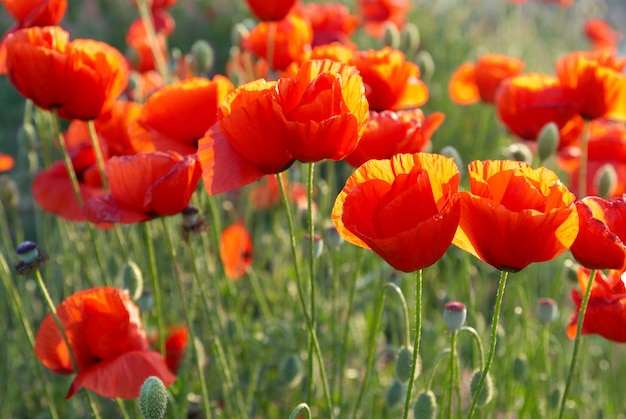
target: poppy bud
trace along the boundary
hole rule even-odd
[[[16,252],[20,258],[20,262],[17,263],[15,267],[17,275],[27,275],[35,271],[48,260],[47,254],[38,248],[38,245],[34,242],[28,241],[24,241],[17,247]]]
[[[279,374],[279,379],[281,384],[288,388],[293,388],[298,385],[301,381],[303,376],[303,369],[302,364],[300,359],[297,355],[293,354],[288,354],[283,360],[280,367]]]
[[[552,322],[557,318],[558,314],[558,306],[554,299],[547,298],[540,298],[538,301],[538,307],[537,305],[538,312],[538,316],[540,321],[543,325],[547,325]]]
[[[416,54],[415,59],[421,71],[422,76],[421,79],[427,82],[431,80],[434,74],[435,70],[435,64],[431,54],[427,51],[423,50]]]
[[[533,155],[531,149],[523,143],[515,143],[505,148],[504,153],[507,158],[516,161],[521,162],[525,162],[531,165],[533,160]]]
[[[318,258],[321,254],[323,249],[323,241],[320,235],[315,234],[313,240],[313,254],[314,258]],[[310,243],[310,235],[306,234],[303,239],[303,249],[304,257],[307,258],[309,257],[310,249],[309,247]]]
[[[155,302],[153,293],[150,291],[144,290],[137,301],[137,305],[139,306],[141,312],[146,312],[150,310],[154,307]]]
[[[559,408],[560,404],[561,396],[561,391],[560,387],[555,387],[551,392],[550,394],[549,401],[550,410],[554,410],[558,408]]]
[[[421,42],[419,29],[414,23],[410,22],[405,24],[402,30],[401,35],[401,42],[400,49],[405,52],[406,56],[413,56],[418,50]]]
[[[193,206],[189,205],[181,212],[183,222],[181,227],[183,239],[186,241],[188,241],[190,234],[198,234],[204,231],[208,228],[208,224],[199,214],[199,210]]]
[[[543,127],[539,133],[537,140],[537,150],[538,156],[540,161],[543,161],[552,156],[553,156],[557,149],[559,142],[559,130],[557,125],[553,122],[550,122],[543,126]]]
[[[449,329],[452,331],[458,331],[463,325],[465,323],[467,312],[466,306],[462,303],[458,302],[450,302],[445,304],[444,309],[444,321]]]
[[[429,390],[424,392],[419,393],[413,409],[413,415],[414,419],[433,419],[436,417],[437,407],[437,402],[435,394]]]
[[[407,389],[406,385],[397,380],[394,380],[387,390],[385,398],[385,407],[389,410],[396,410],[402,405],[404,400],[406,396]]]
[[[405,347],[401,347],[397,354],[395,368],[395,376],[397,380],[403,383],[409,382],[410,378],[412,364],[413,348],[404,346]],[[418,377],[421,371],[421,359],[418,354],[415,370],[415,375],[414,379]]]
[[[606,163],[598,169],[595,175],[594,179],[594,183],[597,189],[599,197],[607,198],[612,196],[616,188],[618,180],[617,177],[617,173],[613,165],[609,163]]]
[[[388,21],[384,23],[384,28],[385,28],[383,41],[385,46],[388,46],[394,49],[398,49],[400,45],[401,39],[400,31],[396,25],[392,21]]]
[[[214,64],[214,51],[211,45],[207,41],[203,40],[197,40],[191,47],[191,54],[193,57],[193,71],[194,75],[198,75],[202,76],[207,75],[212,68]]]
[[[162,419],[165,415],[167,407],[167,391],[162,381],[157,376],[151,376],[146,379],[141,388],[138,402],[141,413],[145,419]]]
[[[143,278],[142,273],[139,267],[136,263],[132,261],[128,261],[122,268],[122,278],[123,288],[129,290],[132,300],[134,301],[138,300],[141,296],[143,291]]]
[[[25,123],[18,128],[17,138],[18,144],[28,151],[32,151],[36,146],[38,142],[38,136],[35,127],[30,123]]]
[[[513,376],[516,381],[523,383],[527,380],[528,374],[528,359],[525,354],[521,353],[514,359],[513,368]]]
[[[491,377],[492,376],[488,374],[485,380],[479,396],[477,406],[482,407],[486,405],[490,402],[493,395],[493,382]],[[472,397],[476,397],[477,390],[483,373],[479,370],[476,370],[471,379],[470,386],[470,392],[472,395]]]
[[[19,193],[17,183],[10,176],[6,175],[0,175],[0,200],[5,207],[16,207],[19,201]]]
[[[324,233],[326,243],[333,249],[338,249],[345,241],[342,236],[340,236],[335,226],[331,225],[325,229],[325,235]]]
[[[231,45],[237,47],[241,46],[242,40],[248,36],[250,31],[248,27],[243,23],[237,23],[232,27],[230,36],[231,38]]]

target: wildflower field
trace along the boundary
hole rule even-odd
[[[624,395],[626,315],[626,59],[620,55],[626,8],[617,0],[358,0],[338,2],[280,0],[0,0],[0,127],[0,331],[0,418],[626,418]]]

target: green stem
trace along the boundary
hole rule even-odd
[[[206,416],[211,418],[211,413],[207,387],[203,369],[198,351],[192,319],[190,316],[188,303],[185,299],[185,294],[182,279],[177,264],[177,260],[176,253],[171,236],[164,217],[161,217],[162,228],[164,233],[172,262],[172,267],[176,284],[185,321],[187,327],[196,364],[197,371],[200,382],[203,404]]]
[[[441,361],[447,357],[450,353],[450,349],[446,347],[439,355],[435,360],[433,363],[433,367],[429,377],[426,383],[425,390],[425,391],[429,391],[432,385],[433,380],[436,373],[436,370]]]
[[[166,85],[169,81],[169,73],[165,57],[159,47],[157,40],[153,19],[146,0],[138,0],[137,3],[140,16],[148,37],[149,43],[155,62],[157,70]]]
[[[315,288],[315,250],[313,210],[312,193],[313,193],[314,163],[308,163],[307,190],[308,226],[309,244],[308,252],[309,272],[309,301],[311,329],[316,331]],[[313,393],[313,374],[314,358],[313,354],[314,350],[313,338],[309,336],[308,355],[308,370],[309,376],[307,392],[307,400],[311,401]],[[275,24],[273,21],[271,24]]]
[[[419,349],[421,334],[422,312],[421,302],[422,298],[423,270],[421,269],[415,272],[416,281],[415,290],[415,326],[416,330],[413,348],[413,353],[410,378],[408,385],[403,418],[407,419],[409,414],[411,398],[415,379],[414,380],[417,363],[417,358],[419,353]]]
[[[43,295],[47,305],[66,346],[67,346],[73,370],[79,373],[78,365],[72,348],[69,341],[64,327],[58,316],[55,305],[49,293],[39,270],[38,269],[35,273],[36,280],[40,290]],[[100,415],[88,391],[83,388],[91,410],[95,418],[100,419]]]
[[[65,138],[61,130],[58,113],[55,107],[53,110],[53,117],[58,141],[61,147],[64,161],[65,165],[72,187],[75,197],[79,207],[83,207],[83,202],[77,177],[66,143]]]
[[[100,175],[102,184],[105,191],[108,192],[109,190],[107,177],[106,176],[104,159],[99,139],[96,130],[95,125],[93,120],[90,120],[87,122],[89,131],[91,144],[95,154],[97,167]]]
[[[130,417],[124,405],[123,400],[116,398],[115,401],[119,409],[121,414],[124,419],[130,419]]]
[[[478,400],[480,396],[495,355],[497,336],[497,329],[500,311],[507,279],[508,275],[508,271],[501,271],[501,272],[492,321],[490,348],[485,365],[482,371],[481,379],[474,395],[468,415],[468,419],[473,417],[474,414],[477,407]]]
[[[311,412],[309,407],[306,403],[302,403],[295,407],[294,409],[289,417],[289,419],[295,419],[297,418],[299,413],[304,410],[304,411],[306,415],[307,419],[311,419]]]
[[[143,223],[144,243],[147,249],[149,266],[155,304],[156,315],[158,335],[158,345],[159,351],[164,357],[166,353],[165,346],[165,329],[162,310],[162,301],[157,269],[156,259],[149,221]]]
[[[463,326],[460,330],[462,333],[462,331],[466,331],[471,334],[474,339],[479,350],[480,364],[481,371],[485,366],[485,361],[484,350],[481,339],[477,331],[472,327],[467,326]]]
[[[458,334],[458,330],[454,330],[451,334],[450,353],[449,364],[448,368],[449,374],[448,398],[446,402],[446,417],[450,418],[452,410],[452,400],[454,395],[455,381],[455,361],[457,356],[456,349],[456,343]]]
[[[295,228],[293,218],[288,200],[285,186],[281,176],[278,173],[276,176],[278,183],[281,196],[285,210],[290,233],[290,243],[294,265],[298,295],[300,300],[303,313],[305,319],[309,334],[313,342],[314,351],[318,360],[319,367],[323,390],[329,414],[332,415],[333,410],[333,406],[325,371],[322,353],[317,336],[316,330],[313,326],[312,320],[306,307],[299,265],[298,263]],[[313,377],[309,377],[310,382]]]
[[[566,384],[561,401],[560,408],[559,419],[563,417],[567,400],[573,379],[581,341],[582,339],[582,330],[587,307],[590,299],[594,279],[597,271],[593,268],[590,272],[586,290],[579,310],[576,334],[572,356]]]

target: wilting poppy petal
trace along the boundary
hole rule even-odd
[[[252,240],[250,234],[241,223],[230,225],[222,231],[220,245],[220,254],[223,262],[226,275],[230,279],[235,280],[243,276],[251,265],[252,251]]]

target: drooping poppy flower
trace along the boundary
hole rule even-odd
[[[82,386],[104,397],[111,398],[133,399],[137,398],[141,386],[148,376],[158,376],[166,386],[175,381],[175,377],[168,369],[164,359],[159,353],[149,350],[149,342],[142,327],[139,309],[123,290],[109,287],[100,287],[77,292],[65,299],[57,308],[57,313],[76,361],[77,372],[73,368],[69,351],[51,314],[44,319],[37,333],[35,344],[35,354],[43,364],[57,374],[69,375],[77,373],[65,398],[72,398]]]
[[[365,31],[375,37],[381,37],[384,35],[385,25],[388,21],[400,29],[404,26],[407,14],[411,8],[411,4],[409,0],[358,0],[358,9],[361,13]]]
[[[107,195],[90,199],[85,202],[84,213],[88,220],[94,223],[118,223],[127,224],[146,221],[159,216],[166,216],[178,214],[187,207],[199,181],[201,171],[195,155],[182,156],[174,152],[147,152],[129,156],[112,157],[105,163],[105,171],[109,184],[110,191]]]
[[[599,170],[609,163],[615,170],[617,177],[615,188],[610,191],[610,197],[618,197],[626,192],[626,128],[620,123],[612,123],[601,120],[595,120],[590,123],[587,159],[587,166],[586,187],[587,195],[600,195],[596,181]],[[569,183],[571,191],[578,195],[579,185],[579,171],[581,155],[581,150],[579,146],[571,146],[560,150],[557,156],[557,165],[569,174]]]
[[[584,335],[589,334],[597,334],[609,340],[622,343],[626,341],[626,289],[621,271],[611,270],[608,275],[598,270],[593,281],[590,299],[586,310],[581,333]],[[576,338],[577,325],[582,298],[581,294],[586,292],[586,287],[589,279],[590,271],[584,268],[579,268],[577,275],[581,291],[572,290],[572,298],[577,307],[577,311],[572,314],[567,330],[567,336],[571,339]]]
[[[309,49],[313,38],[313,30],[309,21],[295,14],[290,14],[276,22],[261,22],[254,27],[242,41],[242,47],[247,50],[251,51],[259,57],[268,60],[268,47],[270,32],[270,24],[275,26],[271,63],[271,68],[278,70],[284,70],[291,63],[298,60],[303,53]]]
[[[175,151],[182,154],[194,154],[197,149],[197,142],[217,120],[217,109],[219,105],[233,89],[232,83],[225,76],[217,75],[211,80],[200,78],[194,78],[175,82],[164,87],[153,94],[143,106],[138,118],[129,126],[129,140],[135,150],[152,151]]]
[[[219,194],[253,182],[265,175],[279,173],[285,170],[297,159],[304,162],[313,162],[328,158],[338,161],[352,152],[360,140],[369,116],[362,81],[354,67],[326,60],[315,60],[304,64],[295,76],[275,82],[257,81],[241,86],[228,96],[219,108],[218,122],[212,126],[199,143],[198,154],[202,165],[204,185],[209,194]]]
[[[337,43],[344,44],[349,46],[353,45],[350,37],[356,29],[358,24],[357,17],[351,14],[347,5],[340,3],[307,3],[297,8],[296,13],[309,19],[313,30],[313,36],[312,47]]]
[[[389,159],[393,154],[407,153],[411,154],[422,151],[428,144],[433,133],[443,122],[445,117],[441,112],[436,112],[426,117],[420,109],[389,111],[376,112],[370,110],[370,118],[362,138],[355,150],[345,160],[354,167],[358,167],[367,161],[373,159]]]
[[[430,266],[443,256],[450,244],[457,228],[460,216],[460,207],[457,194],[460,176],[453,159],[434,154],[417,153],[395,155],[389,160],[370,160],[356,170],[348,180],[337,198],[332,211],[332,220],[339,234],[347,241],[358,246],[371,249],[378,254],[395,269],[410,272]]]
[[[406,61],[404,52],[386,47],[380,50],[359,51],[353,54],[350,64],[355,66],[359,71],[366,89],[366,96],[369,103],[370,109],[378,111],[417,107],[423,105],[428,100],[428,90],[423,81],[419,80],[420,74],[419,67],[414,63]]]
[[[451,100],[456,103],[462,105],[467,105],[475,103],[480,100],[486,103],[493,103],[496,91],[502,81],[512,76],[519,74],[523,70],[525,65],[523,61],[509,56],[498,54],[486,54],[479,57],[475,64],[468,62],[463,64],[454,72],[448,85],[448,90]]]
[[[585,20],[584,28],[584,32],[591,44],[593,50],[615,53],[621,40],[621,33],[615,30],[605,21],[599,18],[593,18]]]
[[[557,61],[556,66],[556,71],[561,85],[573,93],[575,102],[580,105],[579,114],[586,119],[606,118],[626,122],[626,76],[622,72],[626,64],[626,58],[616,58],[611,53],[578,51],[569,54]]]
[[[575,259],[583,266],[590,269],[610,269],[623,270],[626,266],[626,246],[622,240],[626,240],[626,196],[606,200],[595,196],[588,196],[576,202],[579,219],[579,233],[570,250]]]
[[[253,246],[251,236],[244,226],[242,222],[230,225],[221,232],[220,247],[220,253],[226,275],[230,280],[236,280],[243,276],[251,265],[252,261],[252,256]]]
[[[296,0],[275,0],[271,1],[261,0],[245,0],[254,15],[262,21],[280,21],[287,15],[296,2]]]
[[[533,169],[527,163],[511,161],[475,161],[469,164],[470,191],[461,192],[461,218],[453,243],[459,247],[498,269],[513,272],[517,272],[531,263],[551,260],[569,249],[578,232],[578,215],[574,204],[575,198],[559,180],[555,173],[545,168]]]
[[[89,120],[97,118],[103,109],[110,105],[125,88],[128,80],[128,70],[124,57],[114,48],[102,42],[79,39],[69,42],[69,33],[58,27],[35,27],[20,30],[8,36],[6,40],[8,75],[10,81],[19,92],[38,106],[47,110],[56,109],[60,117],[70,120],[75,119]]]
[[[502,82],[496,93],[495,104],[498,116],[508,129],[523,140],[536,141],[540,131],[547,123],[552,122],[558,126],[561,134],[559,149],[567,146],[576,141],[582,132],[584,122],[578,115],[579,105],[571,91],[562,87],[557,79],[553,76],[535,73],[530,73],[511,77]]]

